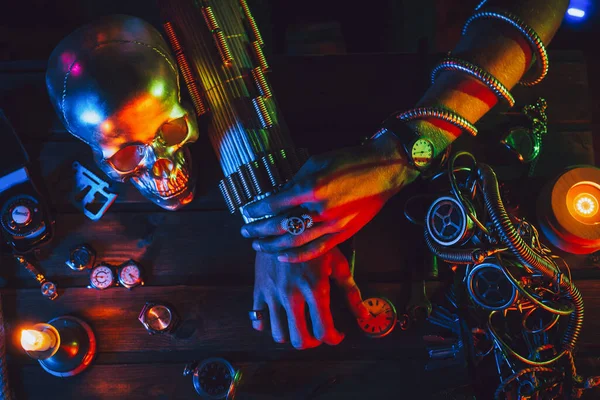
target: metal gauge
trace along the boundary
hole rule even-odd
[[[115,276],[112,268],[108,265],[104,264],[101,264],[91,269],[90,280],[91,287],[96,289],[103,290],[108,288],[114,285],[115,281]]]
[[[133,261],[129,260],[120,266],[118,270],[118,278],[121,285],[129,289],[143,284],[141,270],[140,266]]]
[[[357,319],[359,326],[369,337],[380,338],[389,334],[393,329],[397,321],[397,314],[394,305],[388,300],[384,298],[377,297],[364,300],[363,303],[367,308],[370,314],[370,317]]]
[[[201,362],[199,366],[194,371],[193,382],[197,393],[206,398],[211,399],[232,399],[236,384],[239,379],[239,374],[227,360],[220,358],[210,358]]]
[[[418,138],[413,144],[411,150],[411,157],[416,167],[421,168],[427,167],[433,159],[434,155],[434,148],[432,143],[430,140],[423,138]]]
[[[50,281],[46,281],[42,283],[41,287],[41,291],[44,296],[52,300],[53,300],[57,297],[58,297],[57,289],[56,285],[52,282]]]

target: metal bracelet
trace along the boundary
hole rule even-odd
[[[470,16],[463,27],[462,34],[463,36],[467,34],[468,28],[472,22],[478,19],[495,19],[503,21],[514,27],[525,37],[534,53],[538,67],[537,74],[530,78],[523,79],[518,83],[525,86],[532,86],[541,82],[548,73],[549,61],[545,47],[540,37],[533,29],[517,16],[507,11],[478,11]]]
[[[430,118],[436,118],[447,122],[467,132],[472,136],[476,136],[478,131],[476,127],[464,118],[452,111],[440,108],[430,107],[422,107],[409,110],[396,115],[396,118],[404,122],[405,122],[417,119]]]
[[[515,102],[514,98],[509,91],[507,87],[503,85],[500,81],[487,71],[480,67],[467,61],[457,58],[445,58],[432,70],[431,77],[432,85],[440,72],[445,70],[458,71],[466,73],[477,79],[490,88],[496,95],[498,97],[505,100],[511,108],[514,106]]]

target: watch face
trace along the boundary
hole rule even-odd
[[[415,166],[419,168],[424,168],[430,165],[433,159],[434,153],[434,149],[433,145],[430,140],[423,138],[418,138],[413,144],[411,151],[411,157]]]
[[[158,332],[165,331],[170,325],[172,321],[172,315],[171,310],[167,307],[163,305],[154,305],[147,309],[144,316],[146,324],[153,330]]]
[[[397,321],[397,316],[395,308],[389,300],[382,298],[370,298],[363,301],[363,303],[370,312],[371,316],[367,318],[362,318],[357,320],[361,328],[368,336],[376,338],[385,336],[392,331]]]
[[[212,358],[202,362],[195,372],[194,377],[194,385],[198,394],[202,395],[211,399],[226,399],[234,383],[236,376],[235,370],[229,362],[220,358]]]
[[[106,289],[112,286],[114,281],[114,275],[113,270],[108,266],[104,265],[100,265],[91,270],[90,281],[92,286],[98,289]]]
[[[47,297],[51,297],[55,295],[56,293],[56,286],[53,282],[47,281],[42,284],[41,289],[42,294]]]
[[[123,286],[128,287],[132,287],[140,285],[142,283],[141,276],[141,271],[139,267],[135,264],[130,262],[121,267],[119,271],[119,279]]]

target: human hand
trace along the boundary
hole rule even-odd
[[[254,310],[269,310],[272,338],[280,344],[290,340],[295,349],[306,349],[318,346],[322,343],[337,345],[344,339],[344,334],[335,329],[330,307],[330,279],[331,277],[342,290],[350,309],[357,318],[368,318],[369,312],[362,302],[360,291],[353,278],[347,260],[338,249],[334,248],[323,256],[306,263],[292,264],[282,263],[272,254],[257,252],[255,265]],[[252,321],[254,329],[262,332],[265,328],[265,320]],[[308,327],[306,313],[307,305],[312,323],[312,333]],[[287,315],[287,330],[285,326],[285,315]]]
[[[409,167],[406,158],[395,137],[388,134],[363,146],[346,148],[310,158],[291,181],[280,192],[244,207],[246,217],[259,218],[269,214],[271,217],[247,224],[242,227],[242,235],[249,238],[259,238],[253,242],[253,248],[257,251],[277,254],[279,261],[295,263],[308,261],[327,252],[335,246],[351,237],[377,214],[390,197],[397,193],[403,186],[416,178],[417,171]],[[285,231],[281,226],[281,221],[289,215],[307,213],[314,220],[314,226],[299,235],[293,235]]]

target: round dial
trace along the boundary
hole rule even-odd
[[[119,280],[123,286],[128,288],[132,288],[141,284],[142,284],[141,273],[140,267],[134,263],[130,262],[125,264],[120,268],[119,273]]]
[[[145,321],[148,326],[152,329],[159,332],[167,330],[170,325],[172,321],[172,314],[171,310],[167,307],[163,305],[154,305],[146,310],[145,315]]]
[[[57,292],[57,290],[56,286],[53,282],[47,281],[41,285],[41,291],[43,295],[50,298],[54,296]]]
[[[21,225],[26,225],[31,221],[32,217],[32,212],[30,208],[25,205],[18,205],[12,209],[12,218],[15,223]]]
[[[360,318],[357,320],[360,327],[368,336],[376,338],[384,337],[392,331],[397,321],[397,314],[394,305],[389,300],[382,298],[370,298],[363,301],[363,303],[370,312],[371,316],[367,318]]]
[[[411,150],[411,157],[415,166],[421,168],[427,167],[431,162],[433,158],[434,154],[434,148],[432,143],[430,140],[423,138],[418,138],[413,144]]]
[[[108,288],[112,286],[114,282],[114,274],[112,268],[106,265],[100,265],[91,270],[90,279],[91,285],[95,288],[103,290]]]
[[[235,383],[237,376],[233,366],[226,360],[219,358],[212,358],[203,361],[194,374],[194,385],[197,393],[210,399],[226,399],[230,391],[234,389]]]

